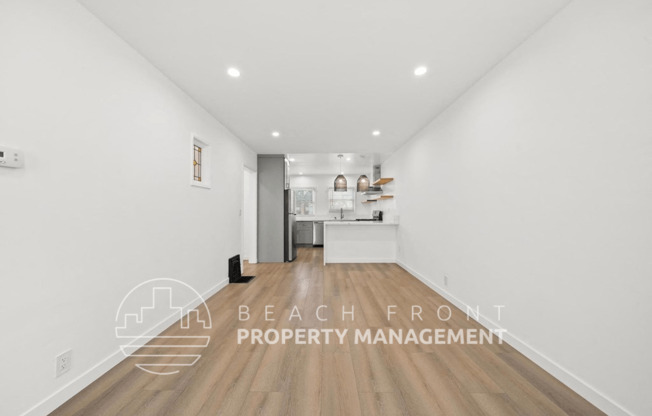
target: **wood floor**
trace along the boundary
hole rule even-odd
[[[148,374],[135,367],[131,357],[124,361],[55,411],[54,415],[399,415],[597,415],[603,413],[507,345],[380,345],[354,344],[350,335],[344,344],[335,343],[315,345],[237,345],[237,328],[334,328],[365,329],[482,328],[397,265],[347,264],[322,265],[322,249],[299,249],[298,259],[293,263],[247,265],[244,272],[258,276],[250,284],[228,286],[207,301],[213,321],[212,339],[199,362],[175,375],[164,376]],[[453,310],[453,317],[446,323],[436,318],[436,308],[448,304]],[[251,320],[238,322],[238,307],[241,303],[250,306]],[[410,321],[410,309],[413,304],[422,306],[424,321]],[[264,321],[264,307],[273,304],[276,321]],[[287,322],[293,305],[299,306],[303,319]],[[328,306],[323,315],[329,320],[321,323],[315,315],[315,309],[323,304]],[[355,309],[355,320],[341,318],[342,305],[349,311],[352,304]],[[398,305],[391,322],[386,319],[386,305]]]

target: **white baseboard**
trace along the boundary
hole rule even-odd
[[[242,257],[241,259],[244,263],[244,261],[248,261],[249,264],[256,264],[257,262],[257,258],[255,257],[250,257],[252,258],[246,257]]]
[[[114,352],[55,392],[38,403],[21,415],[23,416],[44,416],[49,414],[111,369],[127,358],[119,348]],[[154,336],[158,335],[179,319],[177,314],[173,314],[151,328],[144,336]],[[201,295],[204,300],[206,300],[228,285],[228,279],[224,279]],[[201,303],[202,299],[197,299],[187,306],[193,308],[197,306]]]
[[[337,258],[329,258],[325,262],[325,264],[338,263],[396,263],[396,258]]]
[[[513,334],[506,331],[503,335],[503,340],[581,396],[607,414],[613,416],[633,416],[633,414],[577,376],[572,373]],[[398,265],[456,306],[465,313],[469,307],[473,311],[472,307],[409,266],[397,259]],[[472,313],[470,317],[489,329],[504,329],[499,325],[481,314],[477,320]]]

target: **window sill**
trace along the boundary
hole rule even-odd
[[[211,189],[211,187],[210,183],[200,182],[194,181],[194,179],[191,183],[191,186],[203,188],[207,189]]]

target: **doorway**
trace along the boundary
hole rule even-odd
[[[245,166],[243,168],[243,194],[241,222],[241,228],[242,232],[241,245],[242,260],[251,263],[257,263],[257,172]]]

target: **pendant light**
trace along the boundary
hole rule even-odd
[[[334,191],[337,192],[346,192],[348,188],[347,187],[347,181],[343,174],[342,167],[342,161],[343,155],[341,154],[337,156],[340,160],[340,174],[335,178],[334,185]]]
[[[369,180],[367,176],[366,175],[362,175],[358,178],[357,183],[357,192],[365,192],[369,190]]]

